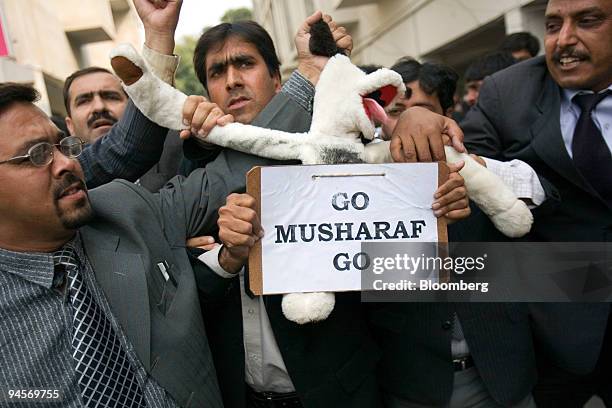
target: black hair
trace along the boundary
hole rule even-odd
[[[540,44],[538,40],[535,36],[528,32],[518,32],[506,36],[500,46],[499,49],[503,51],[514,52],[519,51],[524,49],[528,51],[532,58],[539,54],[540,48]]]
[[[362,70],[364,73],[369,74],[374,72],[382,68],[382,66],[373,64],[369,64],[365,65],[358,65],[358,68]]]
[[[472,63],[467,69],[465,73],[465,82],[482,80],[486,77],[504,69],[516,63],[517,62],[508,51],[495,51],[481,57]]]
[[[266,64],[271,77],[280,76],[280,62],[277,56],[273,42],[270,36],[264,28],[254,21],[239,21],[232,23],[222,23],[207,30],[201,35],[194,50],[193,63],[196,75],[203,86],[207,91],[206,64],[206,56],[211,50],[220,49],[228,39],[233,36],[238,37],[244,41],[254,45]]]
[[[55,114],[50,117],[51,120],[58,128],[61,131],[66,135],[69,135],[70,133],[67,127],[64,117]]]
[[[9,107],[15,103],[32,103],[37,102],[40,98],[39,92],[31,86],[27,85],[10,82],[6,82],[4,83],[0,83],[0,113],[4,112]]]
[[[429,95],[436,95],[444,112],[454,105],[454,96],[459,76],[452,68],[441,64],[431,63],[421,63],[409,57],[403,57],[390,68],[400,74],[404,83],[409,83],[418,80],[421,89]]]
[[[321,19],[311,25],[310,31],[311,36],[309,42],[309,49],[312,54],[327,57],[331,57],[339,53],[346,55],[347,51],[344,49],[338,47],[328,24],[322,19]]]
[[[95,73],[106,73],[111,75],[115,75],[107,69],[100,67],[93,66],[95,67],[89,67],[75,71],[71,75],[67,77],[64,83],[63,91],[63,95],[64,103],[68,117],[71,113],[70,106],[70,88],[73,82],[78,78],[87,75]]]

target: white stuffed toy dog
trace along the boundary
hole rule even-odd
[[[406,90],[399,74],[386,68],[367,75],[349,61],[348,57],[338,54],[330,58],[321,75],[316,87],[311,128],[307,134],[294,134],[236,123],[214,127],[205,140],[210,143],[266,158],[280,160],[299,160],[304,164],[330,164],[364,162],[369,163],[392,162],[388,142],[363,144],[360,138],[373,139],[375,131],[374,120],[382,121],[385,114],[383,108],[375,100],[363,97],[379,89],[389,104]],[[139,54],[129,45],[121,45],[111,53],[113,68],[124,83],[124,88],[136,106],[152,121],[170,129],[180,130],[184,128],[182,124],[182,109],[187,96],[155,77]],[[461,154],[448,145],[445,149],[447,161],[451,163],[463,160],[466,166],[459,172],[464,178],[469,197],[487,214],[498,229],[509,237],[519,237],[529,232],[533,219],[530,211],[497,176],[476,162],[465,153]],[[326,319],[333,310],[335,301],[334,293],[295,293],[284,295],[282,303],[283,312],[289,320],[302,324]]]

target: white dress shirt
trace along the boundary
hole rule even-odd
[[[262,296],[251,297],[245,292],[244,270],[240,270],[239,274],[245,355],[245,381],[250,387],[259,392],[269,392],[286,393],[296,391],[286,368],[272,329],[270,323]],[[197,258],[223,278],[233,278],[237,275],[226,272],[219,263],[218,258],[222,246],[217,246],[216,248],[201,255]]]

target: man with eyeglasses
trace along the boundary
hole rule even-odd
[[[46,142],[37,143],[30,147],[25,155],[17,156],[11,158],[0,162],[0,164],[8,163],[19,164],[30,164],[39,167],[49,165],[53,160],[53,154],[55,147],[64,155],[73,159],[78,157],[82,153],[84,142],[77,137],[72,136],[66,137],[61,131],[58,135],[60,140],[59,143],[54,144]]]
[[[172,187],[154,195],[127,181],[115,181],[88,193],[82,168],[76,159],[83,151],[83,142],[75,137],[66,137],[34,103],[38,98],[37,92],[29,86],[6,83],[0,85],[0,286],[0,406],[14,402],[61,402],[62,407],[223,407],[199,307],[197,287],[208,297],[223,296],[229,282],[213,273],[194,276],[184,246],[186,237],[195,235],[215,221],[217,206],[207,207],[208,202],[224,202],[227,192],[202,194],[208,183],[222,184],[223,173],[212,169],[198,172],[188,179],[176,179]]]

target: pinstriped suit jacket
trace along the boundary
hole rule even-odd
[[[527,304],[495,303],[439,303],[399,303],[371,304],[370,320],[383,352],[379,373],[381,387],[390,393],[404,399],[426,405],[437,406],[446,406],[452,394],[454,375],[451,351],[451,341],[454,313],[459,317],[470,352],[482,381],[493,399],[503,406],[512,406],[526,397],[536,382],[535,360],[528,315]],[[469,218],[449,226],[449,240],[457,242],[496,241],[505,239],[478,208],[473,208],[473,213]]]
[[[542,242],[607,242],[612,240],[612,209],[584,179],[574,165],[565,148],[560,127],[560,89],[548,72],[544,57],[536,57],[497,73],[486,79],[481,89],[477,106],[470,111],[461,125],[464,131],[466,146],[470,152],[502,160],[520,159],[531,165],[537,173],[548,199],[534,211],[534,225],[527,239]],[[531,305],[534,333],[548,355],[560,367],[577,374],[586,374],[593,370],[599,357],[610,312],[610,305],[602,303],[538,303]]]

